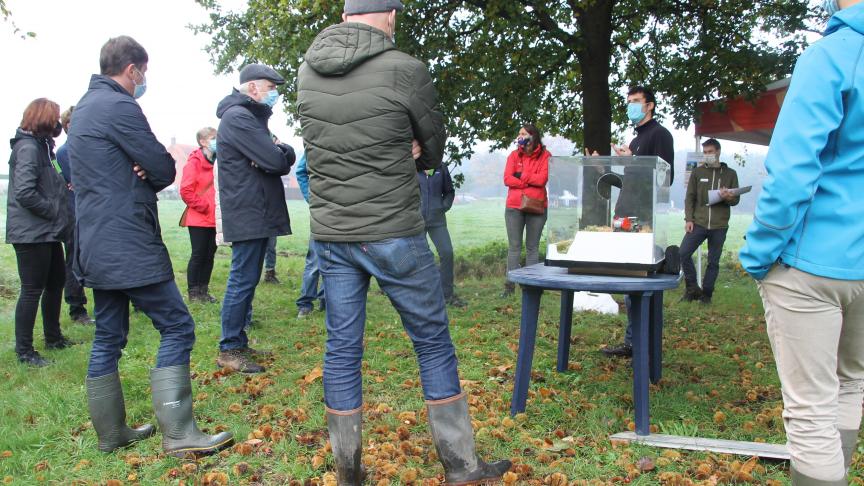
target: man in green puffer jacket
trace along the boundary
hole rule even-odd
[[[706,305],[711,303],[715,282],[719,272],[719,264],[726,237],[732,207],[739,203],[740,198],[726,190],[738,188],[737,172],[719,161],[721,147],[719,142],[712,138],[702,144],[704,155],[714,157],[713,161],[694,169],[689,180],[685,197],[685,235],[680,246],[680,255],[687,289],[682,300],[689,301],[699,300]],[[701,290],[697,281],[696,271],[692,258],[693,254],[706,239],[709,247],[708,264]],[[720,190],[722,201],[709,206],[709,190]]]
[[[510,467],[509,460],[486,464],[476,454],[467,398],[460,386],[455,349],[451,339],[440,278],[425,236],[416,172],[441,166],[446,136],[433,82],[425,64],[396,49],[393,39],[400,0],[345,0],[344,23],[325,28],[313,42],[298,73],[298,111],[306,149],[312,238],[328,301],[326,312],[327,337],[323,382],[328,425],[339,485],[361,485],[362,380],[361,375],[366,297],[373,276],[399,313],[416,352],[432,435],[449,484],[477,484],[499,479]]]

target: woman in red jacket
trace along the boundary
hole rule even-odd
[[[188,296],[190,301],[213,303],[218,301],[209,294],[209,283],[214,263],[216,248],[215,197],[213,164],[216,157],[216,129],[208,127],[197,132],[199,148],[190,155],[184,168],[180,189],[180,194],[187,207],[180,224],[189,228],[191,246],[191,254],[187,269]]]
[[[533,124],[526,124],[520,129],[517,141],[518,147],[508,157],[504,175],[504,183],[509,188],[506,202],[505,219],[508,238],[507,271],[519,268],[522,248],[523,232],[525,235],[526,265],[538,264],[540,239],[546,220],[546,210],[548,203],[546,188],[548,177],[548,163],[551,155],[542,143],[542,138],[538,129]],[[514,293],[514,284],[506,281],[503,296],[508,296]]]

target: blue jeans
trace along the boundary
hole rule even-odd
[[[195,341],[195,325],[174,280],[137,288],[120,290],[94,290],[95,335],[93,341],[87,375],[92,379],[118,371],[118,362],[126,345],[129,331],[129,305],[130,301],[151,319],[154,326],[161,334],[161,341],[157,356],[156,368],[168,367],[189,364],[191,351]]]
[[[276,250],[277,242],[277,237],[271,237],[267,239],[267,244],[264,262],[265,270],[275,270],[276,266],[277,254]]]
[[[268,242],[267,238],[232,243],[232,260],[221,312],[222,332],[220,343],[220,351],[226,351],[248,347],[248,338],[244,329],[251,318],[252,303],[254,299],[255,291],[262,273],[262,267]]]
[[[325,294],[330,302],[326,311],[327,336],[323,376],[325,405],[335,411],[351,411],[363,406],[361,369],[366,313],[366,302],[371,276],[375,278],[400,315],[405,330],[412,342],[419,366],[425,400],[438,400],[452,397],[461,393],[455,350],[449,332],[449,325],[438,271],[424,233],[418,235],[366,243],[345,243],[314,241],[313,245],[318,258],[319,269],[324,278]]]
[[[301,294],[296,303],[298,310],[303,309],[313,309],[315,300],[318,300],[323,303],[325,302],[324,288],[323,283],[319,288],[319,270],[317,257],[313,248],[313,243],[310,239],[310,245],[306,255],[305,264],[301,287]]]

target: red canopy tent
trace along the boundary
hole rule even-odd
[[[790,79],[788,78],[768,85],[765,91],[754,101],[738,98],[705,102],[698,104],[698,118],[695,131],[697,138],[702,137],[716,138],[726,140],[763,145],[769,144],[778,115],[786,94]],[[717,108],[720,103],[725,104],[725,110],[720,112]]]

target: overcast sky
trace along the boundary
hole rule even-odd
[[[10,149],[6,140],[11,138],[28,103],[38,97],[46,97],[59,103],[62,110],[76,103],[86,91],[91,75],[99,71],[98,59],[101,47],[108,38],[120,35],[130,35],[143,45],[148,52],[147,92],[139,101],[156,135],[163,144],[169,145],[174,136],[178,143],[194,144],[195,133],[202,127],[219,125],[215,113],[217,104],[237,83],[237,75],[215,76],[206,51],[208,37],[191,33],[186,25],[208,21],[206,11],[191,0],[86,0],[70,1],[48,0],[8,0],[7,5],[13,13],[13,21],[24,31],[35,31],[36,39],[23,39],[13,34],[11,25],[0,23],[0,50],[3,54],[4,72],[0,79],[0,93],[4,94],[0,114],[0,173],[5,173]],[[289,143],[293,133],[280,106],[270,123],[271,130]],[[246,3],[238,0],[222,1],[227,6],[241,7]]]
[[[0,23],[0,45],[5,71],[0,78],[0,90],[3,94],[0,118],[0,173],[6,173],[10,148],[5,141],[12,137],[27,104],[35,98],[46,97],[59,103],[63,109],[77,103],[87,88],[91,74],[99,72],[98,59],[101,46],[111,37],[124,34],[132,36],[144,46],[150,57],[147,75],[148,91],[139,101],[157,137],[167,146],[174,137],[180,143],[194,144],[194,134],[203,126],[218,126],[215,110],[218,103],[237,83],[237,74],[216,77],[204,48],[208,40],[205,36],[193,34],[186,26],[208,21],[207,12],[192,0],[156,0],[142,1],[120,0],[6,0],[14,21],[24,31],[36,31],[36,39],[23,39],[13,33],[11,25]],[[271,130],[299,150],[301,141],[293,137],[294,129],[287,126],[287,119],[279,105],[270,123]],[[693,128],[688,131],[674,131],[676,148],[680,150],[693,149]],[[226,8],[243,8],[247,2],[240,0],[221,0]],[[741,144],[724,143],[724,153],[729,154],[742,149]],[[763,147],[749,146],[750,153],[764,152]]]

